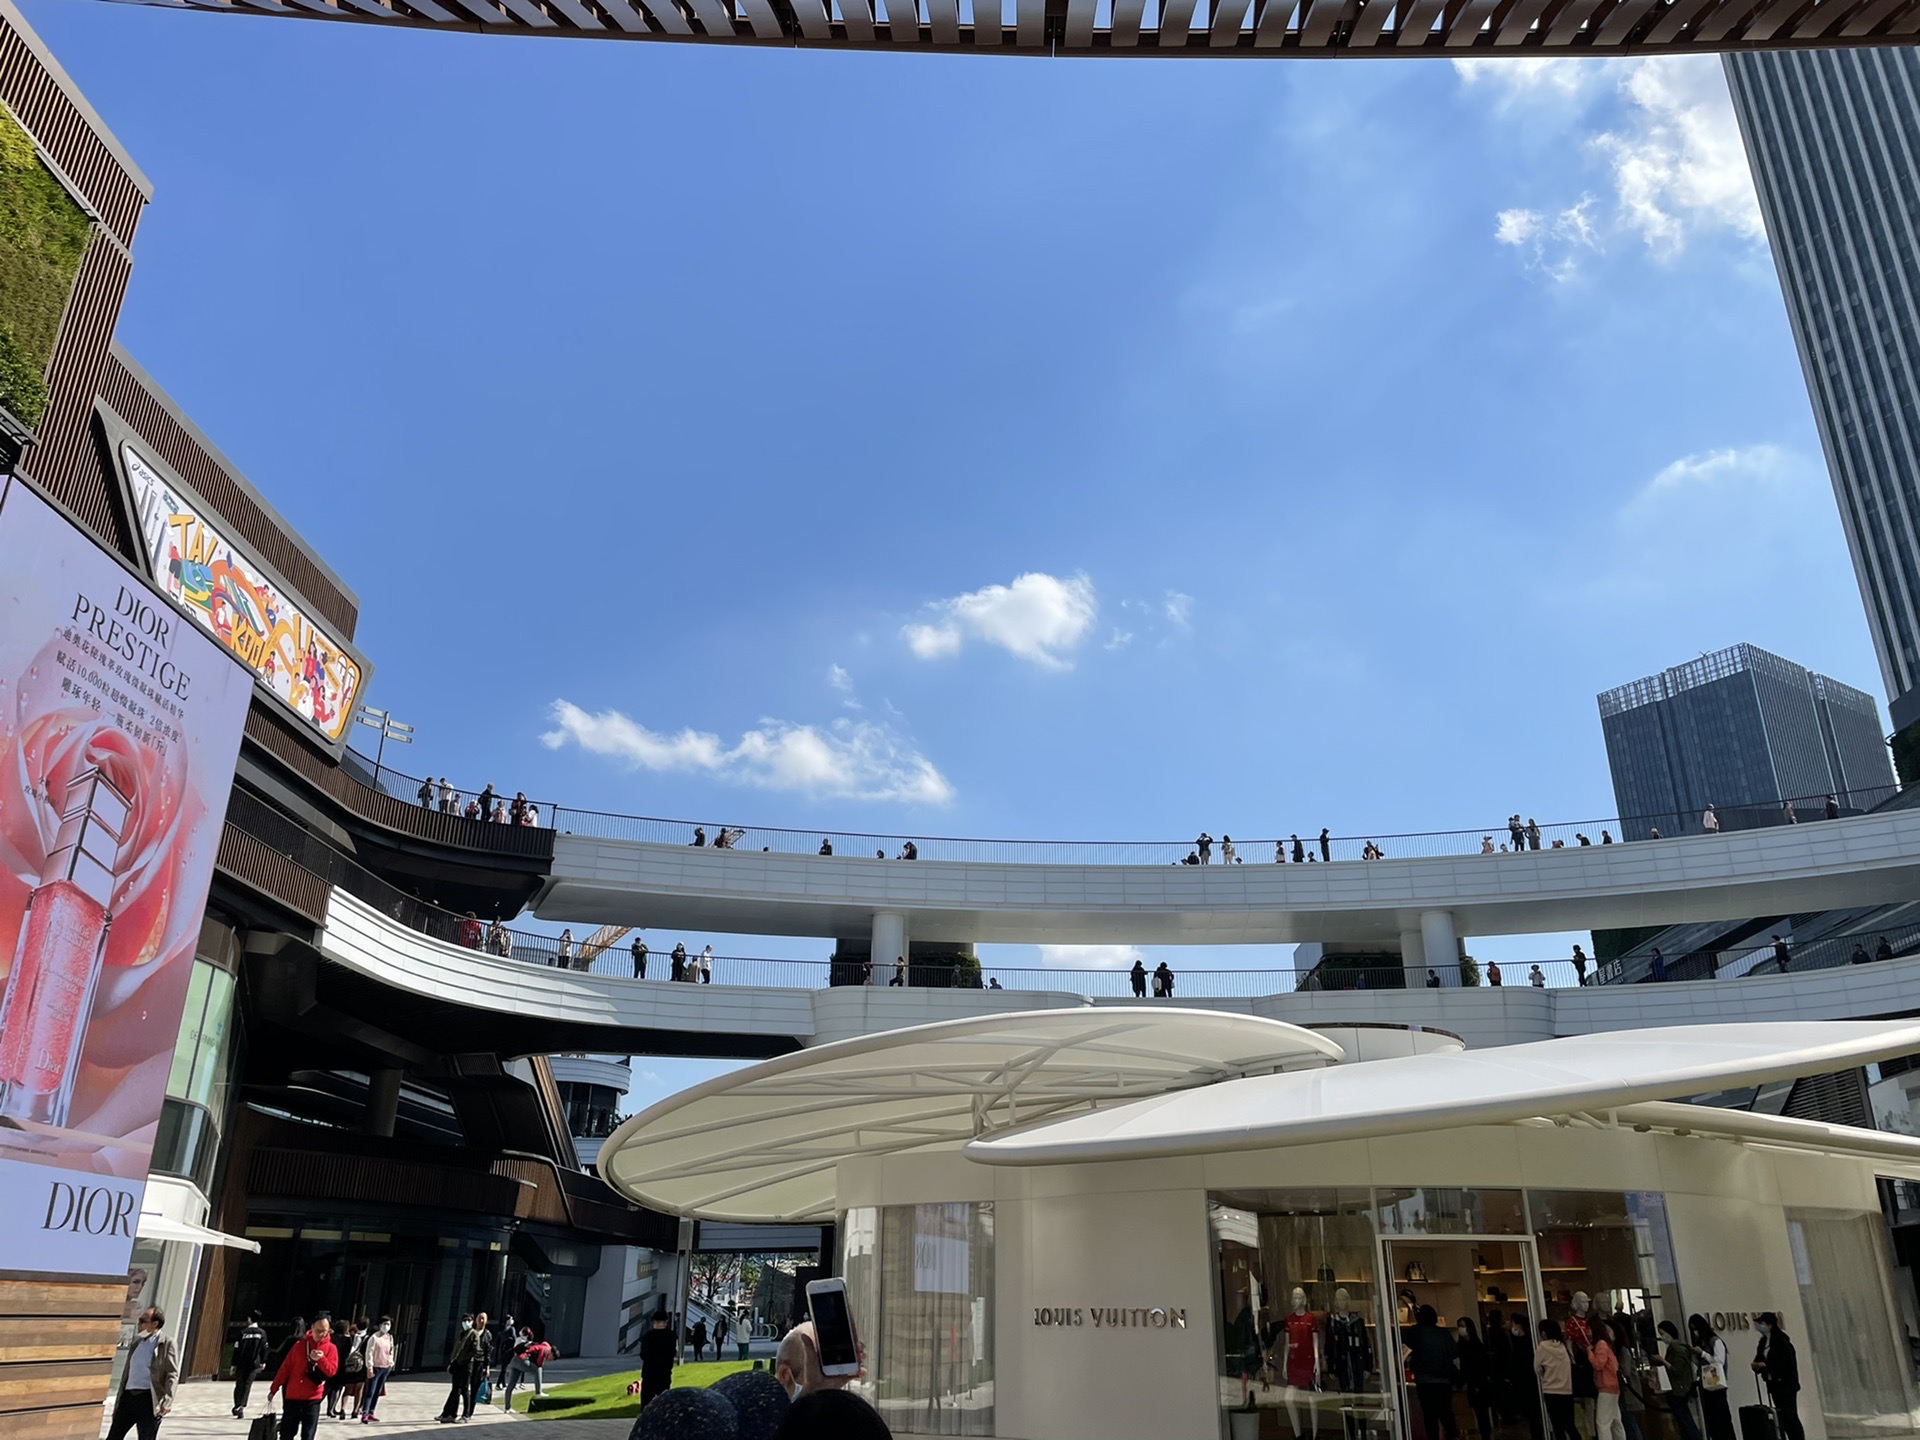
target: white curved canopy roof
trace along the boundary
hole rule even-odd
[[[1171,1094],[967,1144],[967,1158],[991,1164],[1028,1165],[1162,1157],[1379,1137],[1417,1131],[1611,1110],[1641,1102],[1676,1099],[1735,1086],[1823,1073],[1920,1050],[1920,1023],[1897,1021],[1704,1025],[1607,1033],[1454,1053],[1416,1055],[1317,1071],[1228,1081],[1199,1092]]]
[[[1219,1081],[1331,1064],[1344,1058],[1338,1043],[1294,1025],[1257,1017],[1177,1008],[1115,1009],[1077,1007],[942,1022],[832,1043],[752,1066],[688,1089],[631,1118],[608,1139],[598,1156],[601,1175],[636,1202],[684,1215],[738,1221],[792,1221],[830,1216],[835,1207],[838,1164],[848,1159],[959,1145],[982,1134]]]

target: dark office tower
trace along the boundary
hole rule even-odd
[[[1920,451],[1920,49],[1729,53],[1725,67],[1888,695],[1898,754],[1920,739]]]
[[[1644,839],[1655,826],[1663,836],[1700,832],[1705,807],[1714,805],[1723,829],[1751,828],[1783,821],[1785,801],[1794,799],[1800,819],[1818,820],[1829,792],[1846,812],[1869,809],[1893,793],[1894,777],[1873,697],[1753,646],[1740,644],[1600,694],[1598,702],[1624,839]]]

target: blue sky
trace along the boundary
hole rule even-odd
[[[360,594],[374,700],[418,727],[404,764],[601,808],[738,823],[1051,838],[1387,832],[1595,816],[1612,807],[1594,692],[1727,643],[1749,640],[1879,694],[1879,677],[1717,62],[1126,62],[755,51],[444,35],[32,0],[27,15],[155,183],[120,338]],[[1564,954],[1563,936],[1476,944],[1482,959]],[[822,942],[753,939],[720,950],[818,956]],[[700,1070],[656,1065],[648,1098]],[[1276,964],[1266,953],[1191,957],[1194,964]]]

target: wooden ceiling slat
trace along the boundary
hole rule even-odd
[[[871,43],[875,37],[874,19],[869,0],[838,0],[842,18],[849,39],[861,43]]]
[[[1555,14],[1552,23],[1548,26],[1544,42],[1548,47],[1561,48],[1574,43],[1586,22],[1594,15],[1602,0],[1569,0]]]
[[[1228,48],[1237,44],[1248,15],[1251,0],[1213,0],[1213,9],[1209,26],[1209,46],[1216,48]],[[1283,4],[1291,11],[1293,0],[1271,0],[1276,7]],[[1284,27],[1284,19],[1279,23]]]
[[[798,26],[806,39],[816,41],[830,40],[832,36],[831,23],[823,0],[788,0]]]
[[[547,0],[578,28],[590,31],[604,31],[606,27],[580,0]]]
[[[1866,0],[1823,0],[1823,3],[1817,3],[1800,15],[1793,25],[1791,37],[1797,40],[1809,40],[1818,38],[1860,10]]]
[[[1340,20],[1351,18],[1356,8],[1355,0],[1303,0],[1305,8],[1300,27],[1302,48],[1325,48]]]
[[[1459,48],[1473,45],[1478,39],[1485,24],[1501,0],[1470,0],[1462,8],[1445,33],[1445,44],[1450,48]]]
[[[1762,41],[1770,39],[1782,28],[1798,17],[1802,11],[1811,8],[1813,0],[1773,0],[1748,25],[1742,38],[1751,41]]]
[[[1890,16],[1904,7],[1910,0],[1873,0],[1844,24],[1839,32],[1843,38],[1860,38],[1871,34]]]
[[[1646,43],[1650,45],[1672,44],[1687,26],[1691,25],[1716,0],[1676,0],[1647,34]]]
[[[1043,44],[1045,36],[1045,0],[1015,0],[1016,20],[1016,43],[1023,48],[1037,48]]]
[[[1766,0],[1723,0],[1703,17],[1694,34],[1695,43],[1713,45],[1724,41],[1743,25],[1748,19],[1762,8]]]
[[[1075,48],[1084,48],[1090,44],[1093,32],[1096,12],[1096,0],[1069,0],[1064,31],[1065,45]]]
[[[957,0],[927,0],[928,18],[933,44],[952,46],[960,42],[961,26]]]
[[[1115,48],[1130,49],[1138,46],[1145,0],[1112,0],[1112,10],[1108,43]]]
[[[1366,49],[1378,44],[1384,27],[1393,9],[1393,0],[1362,0],[1361,7],[1354,19],[1348,42],[1348,49]]]
[[[1197,0],[1161,0],[1161,16],[1156,38],[1159,48],[1180,48],[1186,45],[1190,35]]]
[[[1443,8],[1445,0],[1402,0],[1401,13],[1395,20],[1395,44],[1401,47],[1420,46],[1432,37],[1434,23]]]
[[[1287,37],[1296,8],[1296,0],[1256,0],[1256,13],[1254,25],[1254,44],[1256,48],[1269,49],[1282,45]],[[1298,0],[1301,5],[1308,4],[1311,0]]]
[[[917,44],[921,38],[920,22],[916,0],[883,0],[886,10],[889,38],[896,43]]]
[[[1599,27],[1595,37],[1595,47],[1611,47],[1624,44],[1629,40],[1634,29],[1659,0],[1623,0],[1608,15]]]

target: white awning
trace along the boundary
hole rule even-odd
[[[135,1232],[138,1238],[154,1241],[231,1247],[257,1253],[262,1249],[256,1241],[143,1209]]]
[[[1029,1011],[936,1023],[826,1044],[720,1076],[662,1101],[624,1123],[599,1151],[599,1171],[619,1192],[644,1205],[709,1220],[785,1222],[831,1218],[836,1207],[837,1167],[845,1160],[956,1147],[976,1137],[1218,1081],[1333,1064],[1345,1058],[1339,1043],[1300,1027],[1264,1018],[1167,1006]]]
[[[968,1142],[964,1151],[971,1160],[1000,1165],[1039,1165],[1178,1156],[1382,1137],[1449,1128],[1618,1112],[1625,1121],[1628,1107],[1838,1070],[1920,1051],[1920,1023],[1900,1021],[1719,1024],[1602,1033],[1449,1054],[1417,1055],[1299,1073],[1235,1079]],[[1790,1126],[1767,1137],[1785,1144],[1812,1134]],[[1707,1133],[1714,1111],[1692,1127]],[[1723,1134],[1739,1122],[1721,1118]],[[1655,1112],[1666,1129],[1672,1117]]]

